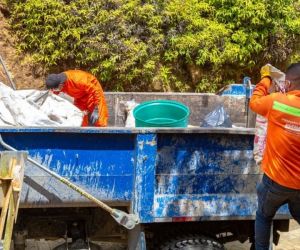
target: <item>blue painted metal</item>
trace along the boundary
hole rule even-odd
[[[136,138],[136,156],[135,177],[134,186],[133,209],[133,213],[139,214],[140,218],[143,218],[143,222],[153,222],[153,208],[155,188],[155,175],[157,148],[157,134],[138,134]]]
[[[251,79],[250,77],[244,77],[243,80],[243,84],[246,89],[246,93],[245,94],[247,99],[251,98],[255,86],[253,84],[252,86]]]
[[[224,96],[237,96],[235,97],[243,96],[241,97],[247,96],[251,96],[252,92],[251,92],[254,88],[256,86],[252,85],[250,86],[252,87],[251,89],[247,89],[247,87],[243,84],[231,84],[227,86],[219,93],[219,95]]]
[[[262,176],[258,166],[254,163],[252,152],[254,135],[228,134],[217,134],[213,133],[201,134],[192,134],[160,134],[158,140],[158,156],[156,176],[156,189],[154,207],[154,217],[158,218],[181,217],[187,217],[191,216],[202,217],[254,217],[256,208],[256,186]],[[279,214],[286,214],[286,209],[279,211]]]
[[[68,178],[100,199],[112,201],[130,201],[132,193],[132,180],[134,160],[134,144],[135,136],[126,133],[118,134],[118,136],[109,133],[105,134],[99,133],[78,133],[50,132],[46,131],[42,132],[35,132],[21,132],[1,133],[3,137],[4,141],[18,149],[28,150],[30,156],[47,167],[61,175]],[[85,199],[41,170],[34,166],[28,164],[25,174],[24,186],[21,201],[23,206],[56,206],[63,203],[64,205],[69,204],[88,203]]]
[[[118,128],[109,129],[97,129],[11,128],[0,128],[0,132],[5,142],[20,150],[27,150],[30,156],[59,174],[69,179],[99,199],[117,204],[124,204],[131,205],[132,211],[138,214],[142,223],[149,223],[157,221],[169,221],[184,217],[190,220],[237,219],[254,218],[256,207],[256,186],[262,175],[253,160],[252,153],[254,133],[254,129],[205,129],[201,128],[185,129],[135,129],[131,130]],[[91,203],[41,170],[29,164],[26,167],[24,189],[22,190],[21,207],[36,207],[91,206]],[[287,207],[281,209],[278,215],[288,217]]]

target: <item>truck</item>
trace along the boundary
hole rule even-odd
[[[101,249],[102,242],[112,242],[131,250],[162,249],[224,249],[224,243],[238,240],[242,242],[254,240],[254,222],[257,205],[256,186],[262,177],[262,173],[253,158],[254,127],[247,126],[249,115],[245,96],[238,96],[191,93],[111,93],[106,94],[110,115],[108,128],[90,128],[12,127],[0,127],[0,133],[2,140],[0,148],[4,153],[7,149],[4,145],[9,145],[19,151],[27,152],[28,156],[47,168],[72,182],[109,206],[137,216],[138,222],[134,228],[129,230],[121,226],[106,212],[89,200],[30,162],[26,163],[17,221],[14,227],[13,237],[14,249],[28,249],[29,242],[38,241],[48,245],[42,249]],[[138,103],[148,100],[163,99],[180,101],[190,108],[191,113],[189,122],[190,126],[186,128],[124,128],[126,117],[124,102],[134,99]],[[233,124],[233,128],[204,128],[200,126],[206,114],[222,103]],[[288,230],[290,216],[287,207],[283,207],[277,212],[273,225],[273,242],[278,242],[279,236],[277,232]],[[114,249],[112,244],[109,249]]]

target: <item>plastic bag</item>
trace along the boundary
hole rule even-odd
[[[275,87],[275,91],[278,92],[284,93],[286,92],[285,85],[285,73],[284,73],[275,67],[270,64],[266,64],[263,68],[265,68],[269,73],[273,83],[274,83],[273,86]]]
[[[260,115],[257,115],[256,120],[255,131],[254,144],[253,153],[254,159],[257,165],[261,165],[260,164],[262,160],[265,147],[266,143],[267,125],[267,119],[264,117]]]
[[[134,101],[136,100],[132,99],[134,100],[126,101],[122,102],[122,105],[123,103],[125,108],[126,114],[125,128],[126,127],[135,127],[135,119],[133,113],[134,108],[138,105],[140,104]]]
[[[203,122],[202,123],[202,127],[232,127],[232,122],[229,116],[223,106],[224,105],[218,105],[214,110],[206,115]]]

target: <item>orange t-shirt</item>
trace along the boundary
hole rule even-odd
[[[268,122],[266,146],[262,163],[262,168],[266,175],[279,184],[286,187],[294,189],[300,189],[300,90],[291,91],[285,94],[279,93],[268,94],[268,90],[271,85],[271,80],[268,78],[264,78],[257,84],[250,102],[250,108],[255,112],[267,118]]]
[[[64,83],[64,85],[61,91],[69,95],[74,98],[74,105],[78,107],[80,110],[85,111],[92,112],[97,104],[99,108],[99,121],[94,125],[99,126],[107,126],[108,115],[108,111],[103,91],[101,86],[99,82],[93,75],[83,71],[79,70],[69,70],[64,72],[67,76],[67,80]],[[86,114],[83,120],[83,126],[88,126],[88,119]]]

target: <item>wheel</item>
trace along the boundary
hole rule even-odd
[[[185,236],[180,236],[169,240],[164,242],[159,246],[159,250],[224,250],[224,246],[222,244],[211,238],[200,235],[183,235]]]

